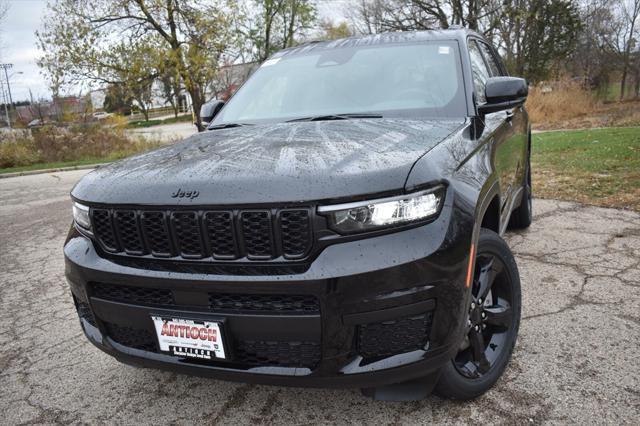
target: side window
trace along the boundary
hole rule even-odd
[[[497,62],[494,54],[487,44],[483,43],[478,43],[483,53],[489,68],[492,76],[499,76],[503,75]]]
[[[482,103],[486,102],[485,91],[485,85],[487,80],[490,76],[489,70],[488,70],[482,55],[475,41],[469,41],[468,45],[471,63],[471,67],[473,76],[474,88],[477,102]]]

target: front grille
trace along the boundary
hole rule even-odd
[[[204,252],[197,212],[174,212],[172,215],[172,222],[179,252],[182,257],[189,258],[199,258],[204,257]]]
[[[321,347],[319,343],[311,342],[280,342],[258,341],[241,341],[236,344],[235,351],[235,361],[250,366],[271,366],[294,367],[302,367],[313,369],[317,366],[321,358]]]
[[[161,257],[167,257],[171,256],[172,250],[169,237],[168,222],[165,213],[160,211],[150,211],[141,213],[141,222],[144,235],[148,243],[148,248],[154,256]]]
[[[207,235],[211,248],[213,257],[217,259],[234,259],[237,255],[237,249],[234,230],[232,213],[223,211],[220,212],[215,211],[204,214],[204,223]]]
[[[144,253],[143,243],[136,213],[133,211],[116,211],[114,216],[115,216],[116,233],[123,249],[127,254],[140,255]]]
[[[294,258],[303,257],[311,243],[311,228],[307,210],[288,210],[282,212],[280,221],[281,227],[283,251],[285,252],[285,257]]]
[[[308,295],[263,295],[209,293],[209,309],[218,312],[268,312],[280,314],[295,314],[299,313],[310,314],[317,314],[320,310],[318,300],[316,297]]]
[[[121,303],[145,305],[154,305],[169,308],[175,308],[201,310],[209,310],[216,313],[268,313],[282,315],[304,314],[311,315],[320,313],[319,301],[315,296],[307,295],[242,294],[232,293],[203,293],[203,297],[208,298],[208,306],[196,306],[176,305],[172,290],[98,283],[91,283],[91,296]]]
[[[285,260],[303,259],[310,251],[313,243],[311,214],[309,209],[303,208],[294,209],[185,211],[179,210],[171,211],[92,208],[90,212],[96,238],[102,248],[109,253],[162,258],[174,258],[224,261],[244,259],[251,261],[266,261],[281,258]]]
[[[268,211],[254,211],[241,213],[241,220],[246,252],[249,258],[258,259],[270,258],[273,251],[273,239],[271,233],[271,218]]]
[[[283,342],[249,341],[240,340],[234,343],[233,357],[228,360],[237,365],[245,367],[270,366],[308,368],[313,370],[321,360],[321,347],[319,343],[313,342]],[[148,330],[122,326],[112,323],[105,323],[107,333],[111,339],[117,343],[131,348],[154,352],[158,352],[154,333]]]
[[[119,250],[113,226],[112,216],[110,210],[93,210],[92,212],[93,224],[93,228],[96,236],[103,247],[110,252],[114,252]]]
[[[91,295],[103,299],[124,303],[150,305],[174,306],[174,299],[171,290],[129,286],[95,283],[91,285],[92,292]]]
[[[433,315],[431,311],[424,314],[383,322],[360,325],[358,332],[358,352],[365,358],[372,358],[388,356],[408,352],[415,350],[424,349],[428,342],[431,329]]]
[[[131,348],[148,351],[156,351],[157,349],[155,337],[153,333],[149,330],[117,325],[117,324],[105,322],[105,326],[109,337],[117,343]]]

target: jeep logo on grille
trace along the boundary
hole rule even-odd
[[[172,198],[182,198],[193,199],[198,197],[199,195],[199,191],[183,191],[180,187],[177,191],[172,194],[171,195]]]

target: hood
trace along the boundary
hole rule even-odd
[[[463,123],[463,119],[455,120],[419,121],[383,119],[363,119],[269,124],[209,131],[195,135],[181,142],[117,162],[89,173],[71,191],[76,199],[94,203],[156,205],[226,205],[272,203],[291,203],[327,199],[333,199],[402,189],[413,164]]]

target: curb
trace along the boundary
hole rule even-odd
[[[55,172],[59,172],[79,170],[85,170],[98,168],[112,163],[99,163],[95,164],[74,166],[55,168],[37,170],[33,170],[20,172],[6,173],[0,174],[0,179],[16,177],[33,175],[50,173]]]

